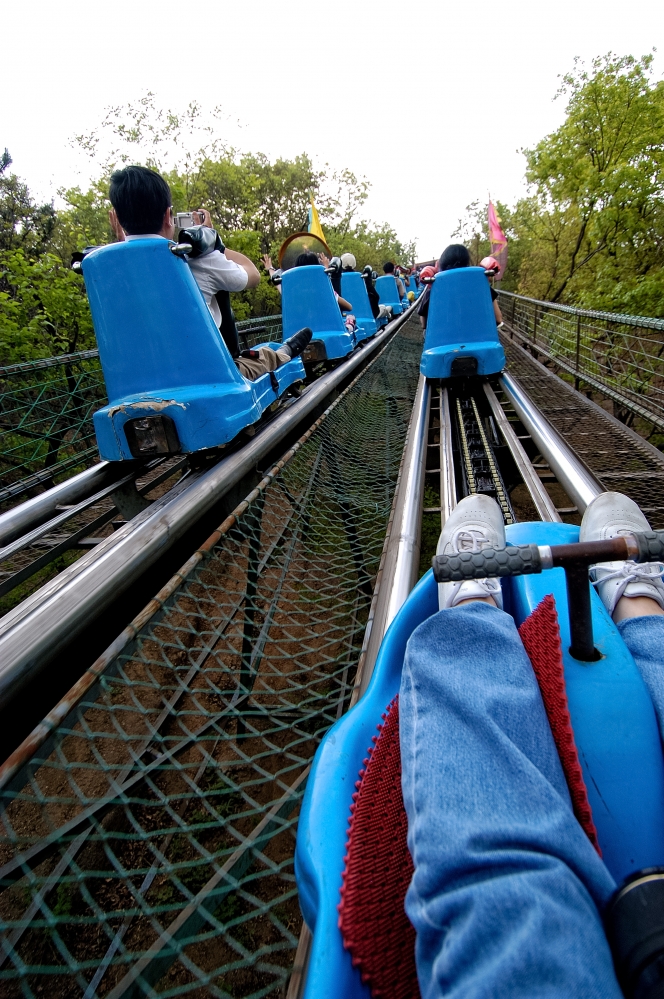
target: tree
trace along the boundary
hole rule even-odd
[[[542,223],[536,235],[548,244],[549,276],[543,293],[553,301],[586,295],[593,285],[616,280],[630,272],[633,278],[644,278],[661,255],[662,208],[664,149],[664,84],[651,85],[652,56],[619,58],[610,54],[594,60],[590,74],[577,59],[574,71],[564,77],[559,94],[568,97],[566,122],[554,133],[546,137],[532,150],[526,151],[527,167],[526,178],[535,188],[535,206]]]
[[[512,285],[532,297],[602,309],[664,315],[664,82],[652,80],[652,57],[618,57],[610,53],[593,61],[589,70],[577,59],[572,72],[564,76],[557,97],[567,99],[565,121],[556,131],[544,137],[532,150],[524,150],[529,193],[510,210],[501,205],[501,213],[510,242],[510,261],[504,287]]]
[[[94,346],[94,335],[82,281],[64,265],[60,257],[51,252],[53,235],[57,227],[57,214],[52,204],[38,204],[31,196],[27,185],[14,174],[8,172],[12,161],[6,149],[0,159],[0,364],[13,363]]]
[[[38,205],[30,195],[27,185],[14,174],[7,172],[13,161],[6,147],[0,159],[0,251],[21,248],[34,253],[43,252],[52,234],[55,224],[56,214],[52,204]]]

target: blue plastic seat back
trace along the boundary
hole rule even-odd
[[[180,386],[230,382],[242,385],[243,380],[222,339],[186,261],[173,255],[166,239],[141,239],[105,246],[84,257],[83,270],[108,395],[110,402],[132,395]]]
[[[400,308],[402,303],[399,294],[396,280],[393,275],[388,274],[377,278],[375,282],[375,288],[378,293],[380,303],[384,305],[392,305]]]
[[[444,345],[499,341],[488,281],[483,268],[469,267],[440,272],[436,275],[431,290],[424,350]]]
[[[313,265],[291,268],[282,274],[282,298],[283,332],[284,340],[303,327],[310,327],[314,334],[329,332],[347,332],[329,277],[322,266]]]
[[[347,272],[342,275],[342,297],[351,303],[353,313],[356,317],[359,326],[368,327],[372,332],[376,332],[376,324],[372,312],[364,280],[359,272]]]

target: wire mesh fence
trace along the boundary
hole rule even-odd
[[[576,379],[576,388],[581,379],[660,429],[664,429],[664,320],[584,310],[539,301],[500,290],[499,300],[504,319],[510,328],[535,347],[537,351],[552,358]]]
[[[24,748],[1,769],[0,914],[0,992],[8,999],[49,995],[49,999],[139,996],[284,997],[301,925],[293,867],[296,821],[308,770],[320,738],[348,706],[417,382],[422,336],[417,322],[407,322],[365,371],[193,558],[145,613],[143,626],[131,626]]]
[[[106,391],[96,352],[88,351],[36,363],[0,368],[0,504],[4,504],[39,486],[47,488],[62,478],[65,472],[69,474],[83,469],[98,459],[92,419],[93,412],[106,402]]]
[[[11,504],[31,489],[47,487],[99,460],[92,419],[93,413],[108,401],[97,350],[90,350],[0,368],[0,509]],[[281,315],[275,315],[237,323],[242,346],[250,347],[265,340],[282,341]]]

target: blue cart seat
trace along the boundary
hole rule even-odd
[[[568,654],[570,640],[564,570],[555,568],[541,574],[502,579],[505,606],[519,627],[549,593],[553,595],[557,606],[567,695],[577,749],[604,861],[618,884],[633,871],[664,864],[664,761],[654,709],[638,669],[595,591],[591,595],[595,643],[603,658],[594,664],[579,663]],[[406,643],[416,627],[438,611],[437,587],[431,570],[418,583],[395,618],[382,643],[368,689],[360,701],[329,730],[317,752],[305,793],[298,829],[295,865],[302,914],[313,935],[304,999],[370,999],[370,991],[343,945],[338,913],[347,843],[348,823],[357,780],[383,714],[399,690]],[[507,544],[563,544],[578,541],[578,527],[564,524],[522,523],[506,527]]]
[[[359,329],[357,335],[358,341],[374,335],[378,329],[377,321],[373,317],[364,279],[359,272],[347,272],[342,274],[342,295],[352,306],[352,311],[356,318]]]
[[[378,292],[380,304],[392,306],[393,316],[400,315],[408,303],[404,303],[400,298],[396,280],[393,275],[388,274],[377,278],[375,282],[376,291]]]
[[[406,293],[412,291],[417,299],[420,290],[417,283],[414,275],[409,275],[405,280]]]
[[[169,417],[176,431],[174,451],[192,452],[221,445],[233,439],[244,428],[259,420],[264,410],[291,384],[306,377],[299,357],[276,370],[276,384],[267,374],[252,382],[241,376],[214,322],[186,261],[174,255],[166,239],[139,239],[102,247],[85,256],[82,266],[109,400],[109,404],[93,414],[100,455],[105,460],[132,460],[125,425],[130,421],[156,416]]]
[[[432,285],[424,347],[419,371],[429,378],[445,378],[466,374],[489,375],[500,372],[505,367],[505,355],[499,340],[488,281],[483,268],[471,267],[445,271],[436,275]]]
[[[283,272],[281,284],[282,292],[283,335],[285,340],[303,327],[308,326],[313,330],[313,339],[304,354],[304,360],[332,360],[346,357],[355,347],[355,338],[347,331],[328,275],[322,266],[312,265],[292,268]]]

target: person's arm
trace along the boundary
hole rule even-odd
[[[225,252],[226,258],[239,265],[247,274],[247,283],[246,288],[253,288],[257,287],[260,281],[260,273],[252,261],[243,254],[226,247]],[[205,209],[199,209],[198,215],[203,219],[202,224],[213,229],[211,216],[209,211]]]
[[[501,310],[497,299],[494,299],[493,304],[494,313],[497,324],[501,324],[503,321]]]
[[[344,311],[352,312],[353,306],[347,301],[339,296],[337,299],[337,301],[341,310]]]
[[[401,279],[397,277],[396,279],[397,283],[398,290],[400,298],[404,298],[406,293],[405,291],[405,287]]]
[[[260,281],[260,273],[252,261],[242,253],[232,250],[227,247],[225,252],[226,257],[244,269],[248,277],[246,288],[253,288],[257,287]]]

